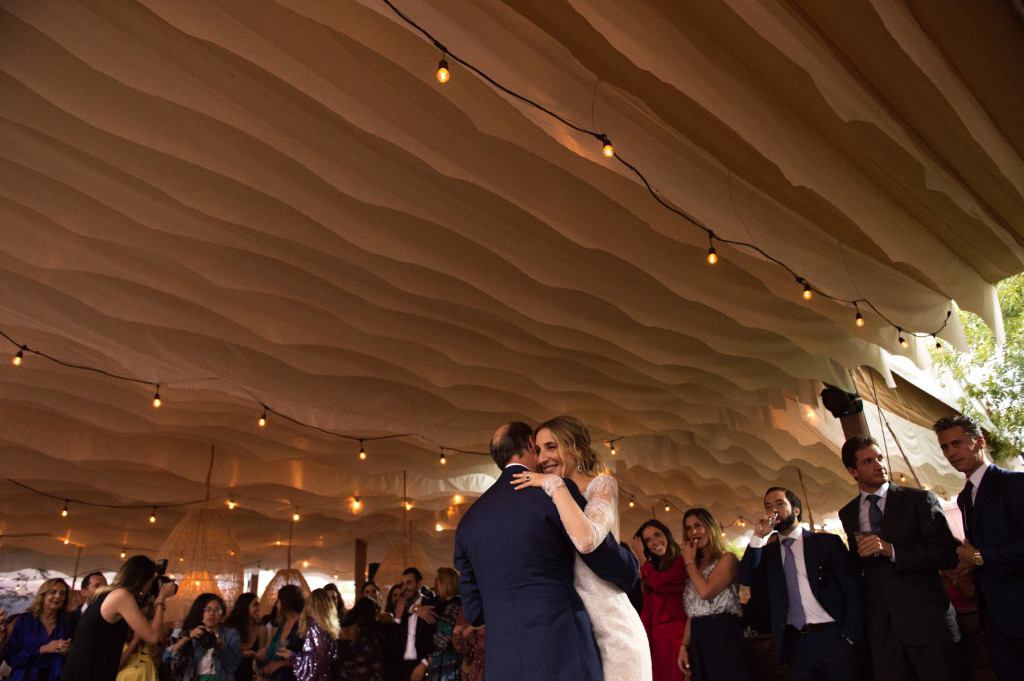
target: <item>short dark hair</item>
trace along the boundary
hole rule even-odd
[[[781,487],[770,487],[765,493],[764,497],[767,498],[768,494],[778,491],[779,492],[783,492],[787,500],[794,510],[798,508],[802,509],[802,502],[798,496],[789,489]]]
[[[417,568],[413,567],[408,567],[403,571],[402,575],[413,575],[416,582],[422,582],[423,578],[421,572]]]
[[[841,456],[843,464],[847,468],[856,468],[856,454],[862,449],[872,446],[878,446],[878,442],[873,437],[865,435],[854,435],[848,439],[843,445],[841,449]]]
[[[81,584],[81,590],[85,590],[89,588],[91,579],[94,577],[104,577],[103,572],[101,571],[95,571],[87,574],[83,577]]]
[[[970,417],[963,414],[955,414],[941,418],[934,423],[932,427],[936,434],[955,427],[961,427],[965,433],[973,438],[977,439],[982,437],[982,432],[980,427],[976,421]]]
[[[279,588],[277,595],[277,606],[279,619],[283,622],[285,617],[284,612],[286,610],[296,614],[301,614],[305,606],[305,597],[302,590],[298,585],[292,584],[286,584]]]
[[[514,456],[518,456],[529,447],[530,439],[533,435],[533,429],[524,422],[509,422],[500,435],[496,434],[490,444],[490,455],[499,468],[504,468]]]

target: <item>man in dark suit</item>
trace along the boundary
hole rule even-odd
[[[864,578],[867,635],[875,681],[958,681],[964,677],[957,643],[960,636],[955,614],[938,570],[956,567],[958,542],[952,535],[937,497],[930,491],[900,487],[890,483],[884,456],[873,437],[856,435],[847,440],[841,451],[843,463],[860,488],[860,494],[839,511],[851,553]]]
[[[541,488],[529,487],[516,491],[511,485],[513,473],[536,470],[537,454],[530,426],[516,421],[499,428],[491,442],[491,456],[504,473],[468,510],[457,528],[454,562],[459,575],[464,617],[474,626],[487,625],[485,660],[488,681],[521,681],[525,679],[543,679],[547,681],[601,681],[602,674],[588,615],[574,587],[573,576],[576,551],[563,526],[556,509]],[[629,591],[638,578],[638,564],[630,552],[620,547],[610,532],[596,551],[582,556],[585,563],[600,577]],[[571,480],[564,482],[582,507],[585,501]]]
[[[771,623],[779,660],[787,663],[791,681],[811,681],[817,679],[832,681],[854,681],[859,677],[855,648],[863,634],[863,606],[860,582],[852,559],[840,538],[832,534],[816,534],[802,529],[798,523],[803,504],[792,491],[774,486],[767,491],[764,502],[765,513],[755,525],[754,533],[740,563],[738,581],[746,585],[767,584],[771,609]],[[773,531],[778,531],[779,541],[768,544],[767,539]]]
[[[83,578],[81,590],[82,600],[82,605],[68,613],[69,634],[73,637],[75,631],[83,613],[89,606],[90,601],[98,588],[108,585],[105,576],[99,571],[89,573]]]
[[[967,483],[957,500],[964,520],[966,540],[958,550],[961,564],[973,567],[982,624],[988,644],[991,665],[1001,681],[1020,679],[1024,665],[1024,474],[1007,471],[987,462],[984,451],[985,439],[977,423],[962,414],[941,419],[933,425],[940,447],[948,462],[966,477]]]
[[[400,597],[396,604],[396,621],[390,626],[389,635],[390,660],[388,678],[394,681],[422,681],[429,665],[428,658],[433,648],[433,637],[436,629],[438,600],[430,590],[424,587],[422,575],[416,567],[409,567],[403,571]]]

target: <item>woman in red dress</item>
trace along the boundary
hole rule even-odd
[[[685,633],[686,617],[683,601],[683,592],[688,579],[684,562],[680,556],[680,547],[667,527],[659,521],[653,519],[645,522],[637,531],[633,539],[633,549],[640,563],[640,570],[644,585],[644,605],[640,616],[650,640],[653,671],[653,681],[685,681],[685,677],[677,664],[677,655]]]

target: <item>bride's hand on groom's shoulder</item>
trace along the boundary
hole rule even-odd
[[[510,484],[512,484],[516,490],[522,489],[528,487],[543,487],[544,481],[555,476],[549,474],[537,473],[525,471],[513,474],[513,479]]]

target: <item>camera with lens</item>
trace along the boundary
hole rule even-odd
[[[215,648],[217,641],[217,634],[203,627],[203,631],[197,639],[199,646],[205,649]]]
[[[177,584],[170,578],[166,576],[167,559],[161,559],[156,562],[156,578],[153,583],[151,589],[150,594],[154,599],[158,597],[162,584],[171,583],[175,586],[172,596],[177,593]]]

